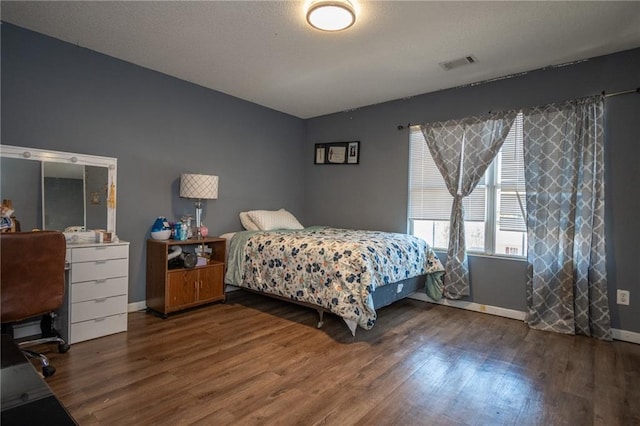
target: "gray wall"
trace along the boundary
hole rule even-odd
[[[241,229],[237,213],[242,210],[287,208],[303,220],[303,173],[304,121],[260,106],[8,24],[1,23],[2,92],[1,137],[4,144],[114,157],[118,158],[117,234],[123,240],[130,241],[130,302],[145,301],[145,243],[156,216],[165,216],[172,221],[195,211],[193,201],[178,197],[179,175],[184,172],[219,175],[219,199],[205,202],[203,219],[213,235]]]
[[[307,120],[305,156],[306,199],[304,215],[308,223],[403,232],[407,231],[408,163],[408,123],[423,123],[482,114],[487,112],[539,105],[606,92],[610,93],[640,87],[640,48],[567,66],[535,71],[526,75],[468,87],[451,89]],[[640,173],[640,145],[637,138],[640,133],[640,94],[630,94],[606,99],[606,158],[607,164],[606,209],[609,291],[613,327],[640,333],[640,271],[638,267],[638,245],[640,241],[639,201]],[[478,256],[470,256],[472,295],[466,300],[511,309],[525,311],[525,262]],[[360,166],[313,165],[313,147],[315,143],[361,140]],[[615,303],[616,288],[631,290],[630,306],[620,306]]]
[[[398,125],[427,122],[570,99],[606,91],[612,92],[640,86],[640,49],[495,82],[439,92],[311,119],[305,121],[4,23],[2,27],[2,143],[107,156],[118,157],[118,235],[131,243],[130,303],[145,300],[144,244],[155,216],[163,215],[173,220],[193,211],[193,202],[178,198],[179,175],[185,171],[220,175],[219,199],[206,202],[204,220],[213,235],[240,229],[237,212],[254,208],[288,208],[306,225],[318,224],[406,232],[408,157],[408,130],[397,130]],[[607,229],[612,317],[613,327],[640,333],[640,282],[637,262],[640,227],[637,220],[639,176],[639,95],[629,95],[607,99]],[[470,256],[473,302],[519,310],[525,310],[525,262],[478,256]],[[361,140],[360,164],[355,166],[313,166],[313,143]],[[627,307],[615,305],[615,288],[631,290],[631,305]]]

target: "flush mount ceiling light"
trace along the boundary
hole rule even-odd
[[[318,0],[311,3],[307,11],[306,17],[309,24],[317,29],[325,31],[338,31],[346,29],[352,26],[355,21],[355,9],[349,0]]]

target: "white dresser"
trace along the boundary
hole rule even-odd
[[[55,326],[67,343],[71,344],[127,330],[129,242],[114,243],[105,243],[67,244],[67,259],[69,267],[65,299],[65,304],[58,312],[59,316]]]

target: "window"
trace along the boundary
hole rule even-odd
[[[501,149],[474,191],[463,201],[465,216],[465,236],[467,251],[521,257],[526,255],[526,226],[525,222],[526,202],[525,198],[522,113],[518,115]],[[443,179],[432,158],[421,130],[415,126],[410,133],[409,216],[409,233],[424,238],[433,248],[446,249],[449,241],[449,223],[453,199],[447,189]]]

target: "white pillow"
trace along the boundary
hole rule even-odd
[[[255,210],[247,212],[247,215],[260,230],[265,231],[279,229],[305,229],[296,218],[289,212],[284,209],[281,209],[277,211],[259,210]]]
[[[257,225],[253,222],[251,218],[249,217],[248,212],[240,212],[239,215],[240,220],[243,226],[246,230],[252,231],[256,231],[260,230]]]

